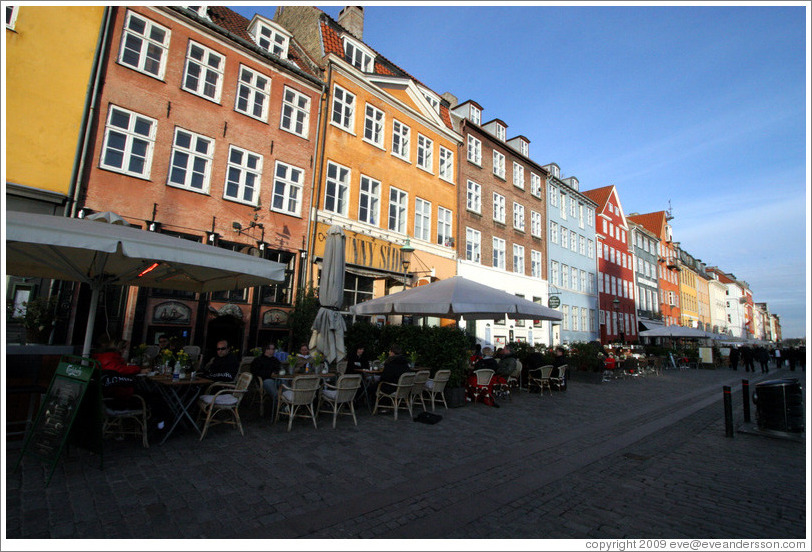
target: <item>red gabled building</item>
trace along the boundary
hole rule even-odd
[[[633,260],[633,255],[630,248],[629,230],[615,185],[611,185],[581,192],[596,203],[596,225],[600,334],[602,343],[624,342],[634,342],[638,341]]]

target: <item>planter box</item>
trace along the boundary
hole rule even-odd
[[[567,371],[567,378],[568,382],[590,383],[595,384],[601,384],[604,375],[600,372],[582,371],[575,370],[575,371]]]

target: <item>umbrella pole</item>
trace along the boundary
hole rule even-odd
[[[86,333],[83,346],[82,356],[89,356],[91,348],[92,336],[95,324],[97,306],[99,301],[101,285],[92,282],[91,287],[92,292],[91,297],[88,318],[86,328]]]

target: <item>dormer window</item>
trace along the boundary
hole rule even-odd
[[[529,145],[526,141],[521,141],[520,144],[520,151],[522,155],[526,157],[529,156]]]
[[[496,131],[496,136],[499,140],[504,142],[506,138],[506,129],[507,128],[502,125],[497,123],[495,127]]]
[[[440,110],[440,101],[438,97],[432,93],[421,88],[423,95],[426,100],[431,106],[434,111],[439,114]]]
[[[345,58],[354,66],[364,72],[369,73],[373,73],[373,65],[374,57],[373,53],[356,42],[345,36],[343,39]]]
[[[280,58],[285,59],[287,58],[290,39],[290,34],[276,24],[269,20],[256,16],[249,27],[249,32],[256,43],[259,47]]]
[[[203,6],[184,6],[189,10],[195,12],[195,14],[202,18],[210,21],[210,17],[208,15],[208,11],[207,7]]]
[[[472,122],[478,125],[482,124],[481,123],[481,110],[475,106],[471,105],[469,107],[470,111],[469,112],[469,117]]]

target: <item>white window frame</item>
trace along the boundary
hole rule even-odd
[[[541,279],[542,277],[542,255],[540,251],[535,250],[531,250],[531,277]]]
[[[496,138],[503,142],[505,141],[506,137],[506,127],[498,123],[495,124],[496,134]]]
[[[514,186],[523,190],[525,186],[525,172],[524,167],[517,162],[513,161],[513,184]]]
[[[503,224],[505,223],[506,217],[506,210],[505,197],[497,192],[493,192],[493,208],[492,212],[494,220]]]
[[[210,181],[214,152],[215,140],[211,138],[176,126],[167,174],[167,185],[173,187],[206,194],[210,189]],[[183,173],[182,182],[172,181],[177,171]],[[200,179],[200,186],[194,186],[192,182],[196,174]],[[179,141],[184,137],[188,138],[188,145],[180,145]]]
[[[273,27],[262,22],[258,22],[253,31],[252,36],[255,42],[259,47],[276,56],[283,59],[287,58],[289,47],[289,37]]]
[[[473,105],[469,104],[469,116],[471,121],[477,125],[481,125],[481,110]]]
[[[580,286],[580,288],[582,292],[586,292],[588,291],[587,284],[587,274],[585,270],[579,270]]]
[[[306,139],[309,137],[309,122],[311,106],[311,98],[305,94],[287,86],[284,86],[280,125],[281,129]]]
[[[328,160],[325,182],[324,211],[333,212],[347,217],[349,200],[349,192],[351,177],[351,170],[350,168]]]
[[[395,119],[393,119],[392,134],[392,142],[391,151],[392,155],[402,159],[407,162],[410,162],[410,135],[411,131],[410,127]]]
[[[416,163],[417,167],[430,173],[433,174],[433,140],[419,133],[418,132],[417,149],[417,156]]]
[[[395,187],[390,187],[389,194],[388,223],[388,229],[401,234],[406,234],[406,223],[408,215],[408,193]]]
[[[594,257],[594,252],[595,248],[594,245],[594,241],[590,239],[587,239],[587,254],[588,258],[593,259]]]
[[[154,78],[163,80],[165,73],[171,36],[171,30],[149,19],[138,13],[128,10],[125,18],[118,58],[118,63]],[[124,60],[124,56],[127,51],[135,52],[137,46],[138,51],[137,55],[138,63],[131,63]],[[130,25],[133,19],[138,20],[144,24],[144,31],[140,32],[130,29]],[[154,72],[147,69],[149,61],[151,66],[157,64],[157,68]],[[162,39],[153,35],[156,30],[164,33]],[[13,18],[16,21],[18,7],[15,6]],[[155,54],[160,54],[159,58],[155,61]],[[7,22],[7,28],[12,28],[14,24],[10,27]],[[138,44],[131,43],[138,40]]]
[[[140,178],[149,179],[157,129],[157,120],[111,104],[108,113],[100,159],[100,167],[109,170]],[[121,167],[107,162],[108,154],[118,152],[121,156]],[[133,171],[128,168],[134,159],[142,159],[143,172]],[[127,116],[127,127],[112,123],[116,114],[122,114]],[[110,143],[112,133],[124,142],[121,148],[113,148]],[[140,147],[134,153],[134,147],[137,143]],[[144,125],[148,125],[149,129],[143,129]]]
[[[500,152],[496,150],[493,150],[493,174],[502,179],[505,179],[506,170],[505,167],[505,156]]]
[[[513,272],[517,274],[525,274],[525,260],[524,256],[525,252],[524,246],[513,244]]]
[[[542,198],[542,188],[540,176],[536,174],[531,171],[531,195],[532,195],[538,198]]]
[[[473,163],[478,166],[482,167],[482,144],[480,140],[476,138],[469,134],[467,137],[467,160]]]
[[[471,180],[467,180],[466,205],[466,209],[475,213],[481,214],[482,202],[481,189],[482,191],[481,185]]]
[[[559,224],[554,221],[550,221],[550,242],[555,244],[559,244]]]
[[[560,286],[560,280],[559,263],[556,261],[551,261],[551,267],[550,280],[553,285]]]
[[[303,197],[305,169],[291,165],[277,160],[275,165],[274,176],[274,180],[270,210],[295,216],[300,216],[302,207]],[[281,206],[276,205],[281,201]]]
[[[542,238],[542,217],[540,213],[535,211],[531,210],[531,235],[538,238]]]
[[[514,201],[513,206],[513,228],[523,232],[525,229],[525,206]]]
[[[548,193],[550,200],[550,204],[553,208],[558,206],[558,193],[557,189],[554,185],[550,184]]]
[[[579,253],[582,255],[586,255],[586,239],[584,236],[580,235],[578,236],[579,248]]]
[[[380,204],[381,182],[372,178],[362,174],[360,178],[358,216],[359,221],[378,227],[380,220]]]
[[[450,150],[442,146],[439,146],[439,177],[444,180],[453,183],[454,181],[454,153]]]
[[[414,234],[415,238],[425,241],[431,241],[431,216],[432,206],[430,202],[422,198],[417,197],[415,200],[414,227]]]
[[[568,249],[569,245],[569,232],[568,228],[561,226],[560,229],[561,240],[560,244],[563,248]]]
[[[267,122],[271,83],[271,78],[241,64],[239,68],[238,79],[236,89],[234,110],[238,112],[263,122]],[[260,113],[256,114],[254,108],[261,103]],[[246,104],[244,108],[240,107],[241,99]],[[261,83],[264,79],[264,85]],[[248,80],[244,79],[248,76]]]
[[[567,220],[567,212],[566,208],[567,196],[564,192],[560,192],[560,197],[559,212],[561,220]]]
[[[568,289],[570,289],[570,270],[568,265],[562,263],[561,268],[562,281],[561,282],[561,287]]]
[[[466,260],[480,264],[481,262],[481,232],[466,226],[466,250],[465,255]]]
[[[229,149],[223,194],[224,199],[257,207],[260,195],[263,164],[263,155],[232,145]],[[236,194],[230,194],[228,189],[232,186],[237,186]],[[233,179],[235,170],[239,172],[238,178]],[[250,190],[250,198],[245,197]],[[236,154],[240,156],[239,160],[235,159]]]
[[[506,270],[506,243],[504,239],[496,237],[492,237],[492,266],[502,270]]]
[[[364,72],[369,73],[373,73],[374,61],[375,56],[371,51],[352,39],[345,35],[342,37],[344,53],[350,64]]]
[[[439,245],[450,246],[453,242],[453,212],[449,209],[439,206],[438,206],[437,229],[437,242]]]
[[[571,276],[571,281],[572,289],[579,291],[579,279],[578,268],[574,266],[570,266]]]
[[[6,5],[5,10],[5,24],[6,28],[13,31],[15,27],[16,21],[19,11],[19,6],[13,5],[15,6]]]
[[[330,119],[330,123],[335,126],[354,135],[354,125],[356,96],[352,93],[340,86],[336,84],[333,90],[333,98]]]
[[[561,305],[562,315],[562,331],[569,331],[570,327],[569,322],[569,305]]]
[[[384,132],[385,124],[385,116],[384,112],[371,104],[367,103],[365,107],[364,129],[363,140],[377,147],[383,149]]]
[[[181,89],[216,103],[220,102],[226,60],[225,56],[193,40],[189,40]],[[193,76],[191,72],[195,67],[199,72],[197,76]],[[197,84],[193,85],[188,82],[192,78],[196,79]],[[199,51],[200,59],[196,57]],[[212,84],[211,79],[216,81]],[[213,86],[213,90],[208,89]]]

